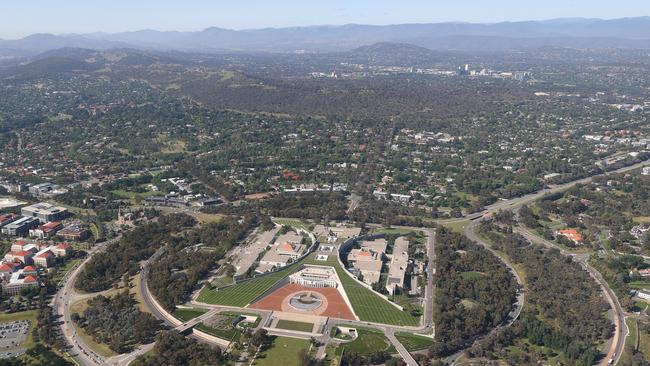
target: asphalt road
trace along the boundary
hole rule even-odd
[[[625,341],[629,331],[625,322],[625,314],[616,295],[603,278],[600,273],[588,264],[589,254],[578,254],[569,252],[549,241],[535,235],[525,228],[519,227],[514,230],[530,241],[536,243],[552,248],[558,249],[563,255],[573,257],[575,261],[581,264],[582,266],[600,286],[604,296],[612,308],[614,315],[615,332],[606,355],[600,363],[601,366],[608,365],[610,359],[612,359],[614,364],[618,363],[623,352]]]
[[[71,318],[70,306],[80,297],[75,291],[74,284],[78,275],[81,271],[84,265],[91,259],[93,255],[104,250],[110,244],[120,239],[119,236],[111,240],[98,244],[88,252],[87,258],[64,276],[62,281],[63,285],[54,297],[52,305],[55,312],[64,318],[61,325],[64,338],[71,348],[70,353],[77,361],[84,365],[94,365],[104,363],[104,358],[98,355],[88,346],[83,341],[77,334],[74,328]]]
[[[104,360],[93,352],[77,336],[71,323],[69,307],[75,294],[74,289],[74,284],[76,277],[85,263],[96,253],[104,249],[110,242],[100,244],[90,251],[87,259],[64,278],[64,284],[53,300],[53,308],[65,318],[62,325],[64,337],[72,347],[72,351],[76,360],[85,365],[94,365],[106,362],[112,364],[126,365],[139,354],[144,353],[154,345],[146,345],[136,350],[130,354],[117,356],[109,360]],[[578,184],[585,184],[591,182],[594,177],[589,177],[541,190],[521,197],[508,200],[502,200],[486,207],[484,211],[467,215],[462,218],[443,220],[439,223],[448,223],[461,221],[469,219],[474,220],[481,217],[486,211],[497,211],[501,209],[514,209],[539,199],[545,195],[564,191]],[[613,355],[617,364],[621,354],[625,338],[621,335],[622,330],[626,329],[622,310],[618,301],[604,281],[598,279],[599,273],[585,263],[584,263],[594,278],[601,283],[610,302],[615,310],[617,320],[617,330],[612,349],[608,353],[608,357]],[[351,325],[371,326],[382,330],[388,335],[395,331],[424,332],[432,328],[432,324],[428,324],[433,310],[433,286],[428,282],[425,291],[425,299],[424,324],[418,330],[411,327],[395,327],[363,322],[344,321]],[[649,165],[649,160],[599,175],[598,176],[621,173]],[[524,293],[520,291],[510,323],[518,317],[524,302]],[[145,301],[159,319],[169,323],[165,315],[157,311],[156,307],[150,305],[151,295],[146,291]],[[470,223],[466,228],[466,233],[470,239],[482,243],[473,231],[474,223]],[[429,246],[431,250],[429,254],[429,263],[435,263],[435,254],[433,254],[434,241],[430,231],[429,240]],[[521,280],[510,264],[506,263],[513,273],[521,285]],[[432,279],[432,266],[428,266],[427,271],[428,278]],[[142,282],[146,277],[146,264],[143,270]],[[404,359],[409,363],[409,356]]]

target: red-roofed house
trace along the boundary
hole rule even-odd
[[[0,215],[0,227],[8,224],[18,219],[19,217],[18,215],[11,213],[10,214],[6,214]]]
[[[27,283],[37,283],[38,281],[38,280],[35,276],[31,275],[27,275],[26,277],[25,275],[24,282]]]
[[[22,251],[24,246],[30,243],[24,240],[17,240],[12,244],[11,249],[11,251],[13,251],[17,252]]]
[[[46,249],[36,254],[35,258],[34,256],[34,261],[36,265],[47,268],[51,265],[51,263],[54,258],[54,254],[48,249]]]
[[[569,229],[565,230],[558,230],[557,235],[565,236],[576,244],[581,244],[583,240],[583,237],[577,230],[573,229]]]
[[[45,239],[54,236],[57,232],[59,230],[63,228],[62,222],[57,221],[51,221],[39,226],[38,228],[30,229],[29,234],[32,237],[36,237],[41,239]]]
[[[18,252],[11,251],[5,254],[4,259],[9,262],[15,262],[16,260],[24,264],[29,264],[33,263],[32,260],[33,255],[34,257],[34,253],[26,251],[20,250],[22,251],[16,251]]]
[[[67,243],[61,243],[52,248],[52,252],[58,257],[66,257],[70,255],[72,251],[72,247]]]

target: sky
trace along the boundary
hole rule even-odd
[[[639,16],[650,16],[650,0],[430,0],[174,0],[0,0],[0,38],[15,39],[35,33],[68,33],[117,32],[147,29],[191,31],[201,30],[211,26],[234,29],[320,25],[363,24],[375,24],[428,23],[453,21],[474,22],[487,22],[537,20],[572,17],[602,18],[606,19]]]

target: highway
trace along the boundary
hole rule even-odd
[[[584,178],[558,185],[519,197],[506,200],[499,201],[491,205],[486,206],[483,212],[476,213],[465,216],[465,219],[469,219],[472,220],[481,217],[486,211],[495,212],[499,210],[511,209],[515,209],[521,206],[535,201],[547,195],[565,191],[579,184],[586,184],[591,182],[594,178],[614,174],[622,173],[650,165],[650,160],[646,160],[635,164],[604,173],[589,177]]]
[[[75,291],[74,284],[78,275],[81,271],[84,265],[91,259],[93,255],[104,250],[108,246],[121,238],[119,236],[108,241],[98,244],[89,251],[86,259],[66,274],[62,280],[62,286],[52,300],[52,306],[56,314],[63,317],[63,321],[61,325],[64,338],[71,348],[70,352],[73,358],[83,365],[94,365],[102,363],[105,361],[102,357],[98,355],[88,346],[83,341],[77,334],[74,328],[71,317],[70,306],[83,297],[89,297],[89,295],[80,295]]]

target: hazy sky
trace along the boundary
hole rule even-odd
[[[456,21],[487,22],[549,19],[563,17],[584,17],[613,18],[650,15],[650,0],[443,0],[227,0],[7,0],[0,0],[0,38],[17,38],[34,33],[64,33],[113,32],[146,29],[171,30],[199,30],[212,26],[236,29],[353,23],[364,24],[384,24]]]

